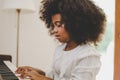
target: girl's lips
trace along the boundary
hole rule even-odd
[[[60,38],[60,35],[55,35],[55,37],[56,39]]]
[[[55,37],[59,37],[61,35],[55,35]]]

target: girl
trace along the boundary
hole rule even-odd
[[[98,74],[101,64],[100,59],[100,55],[97,51],[92,45],[97,46],[97,44],[100,40],[101,42],[101,38],[104,32],[106,19],[105,15],[101,8],[100,8],[94,4],[91,0],[43,0],[42,3],[42,9],[41,7],[40,12],[41,16],[40,17],[45,23],[50,32],[51,35],[54,35],[57,40],[62,43],[62,44],[57,47],[55,51],[55,54],[53,60],[53,65],[52,70],[48,73],[43,72],[45,71],[40,70],[27,66],[19,67],[16,71],[16,73],[20,73],[21,74],[21,78],[26,78],[24,77],[29,76],[31,80],[96,80],[96,75]]]

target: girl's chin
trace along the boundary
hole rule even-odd
[[[60,43],[66,43],[66,41],[58,40]]]

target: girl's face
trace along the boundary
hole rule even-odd
[[[61,15],[60,14],[56,14],[52,16],[52,22],[53,32],[56,39],[62,43],[64,43],[68,41],[69,41],[70,38],[68,33],[65,29],[65,27],[63,23],[61,21]]]

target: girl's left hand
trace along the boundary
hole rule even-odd
[[[22,77],[23,78],[29,77],[30,79],[31,80],[53,80],[45,76],[39,74],[38,72],[34,71],[27,71],[27,73],[26,71]]]

